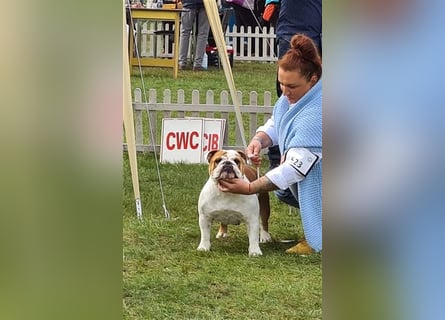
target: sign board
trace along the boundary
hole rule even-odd
[[[225,119],[214,119],[204,118],[204,125],[203,138],[201,159],[201,163],[207,163],[206,157],[208,152],[212,150],[217,150],[222,149],[223,145],[225,125]]]
[[[162,136],[160,162],[165,162],[202,163],[207,163],[206,154],[208,151],[222,148],[222,144],[224,139],[225,119],[196,118],[192,117],[188,118],[164,118],[162,121]]]

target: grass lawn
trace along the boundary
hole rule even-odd
[[[208,71],[198,72],[194,72],[190,70],[180,70],[177,79],[173,79],[173,73],[171,68],[143,68],[142,71],[145,89],[148,95],[148,89],[153,88],[158,90],[158,98],[163,89],[172,89],[172,100],[176,102],[176,91],[179,89],[184,89],[186,97],[186,102],[190,103],[192,90],[196,89],[200,91],[200,101],[205,101],[205,94],[207,90],[213,90],[215,93],[215,98],[219,96],[220,91],[224,90],[229,91],[223,69],[215,67],[209,67]],[[275,98],[276,92],[276,65],[269,63],[235,63],[232,71],[236,89],[243,92],[243,103],[247,105],[248,99],[248,92],[255,91],[260,94],[258,105],[262,105],[263,101],[262,94],[266,91],[270,91]],[[132,88],[138,87],[142,89],[142,79],[137,67],[134,67],[131,79]]]
[[[303,236],[299,212],[281,203],[271,194],[271,208],[270,229],[274,242],[260,245],[263,252],[262,257],[247,257],[248,240],[245,225],[229,226],[229,238],[223,240],[215,239],[217,224],[212,229],[212,250],[206,253],[197,251],[200,235],[198,223],[197,202],[200,190],[208,178],[207,166],[200,164],[160,164],[159,169],[164,195],[161,194],[154,154],[138,154],[139,177],[144,219],[140,222],[136,217],[128,155],[124,152],[123,221],[123,307],[124,319],[316,319],[322,319],[322,287],[321,254],[304,257],[285,254],[284,250],[293,245],[282,240],[297,240]],[[166,83],[173,90],[198,87],[201,79],[190,71],[183,72],[177,81],[171,80],[171,69],[156,69],[166,73],[151,74],[148,67],[144,72],[146,88],[165,88]],[[276,69],[267,64],[242,64],[233,70],[254,68],[256,73],[244,79],[252,79],[252,84],[243,83],[245,90],[257,90],[263,88],[274,89],[275,74],[268,78],[264,75]],[[218,87],[210,87],[214,90],[222,88],[225,80],[221,69],[198,75],[223,79]],[[163,200],[171,216],[170,220],[164,217]],[[264,161],[263,174],[267,168],[267,161]],[[133,86],[139,81],[133,77]],[[263,84],[257,83],[262,77]]]

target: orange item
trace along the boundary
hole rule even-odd
[[[277,7],[275,4],[271,3],[272,4],[268,4],[265,8],[262,17],[264,21],[269,22],[269,21],[273,15]]]

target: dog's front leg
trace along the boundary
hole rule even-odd
[[[259,246],[259,227],[260,229],[259,221],[258,217],[254,218],[251,218],[250,221],[246,221],[247,230],[249,241],[249,256],[258,256],[262,255],[262,252]]]
[[[197,250],[202,251],[209,251],[211,246],[210,242],[211,222],[206,216],[200,214],[199,217],[199,223],[201,235],[201,238],[200,243],[197,249]]]

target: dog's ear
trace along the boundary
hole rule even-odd
[[[209,163],[210,163],[211,158],[212,158],[217,151],[220,151],[218,150],[212,150],[208,152],[206,158]]]
[[[242,157],[240,158],[243,158],[246,163],[248,160],[247,156],[244,151],[238,150],[237,149],[238,154]]]

